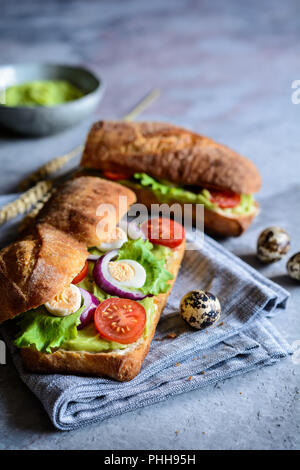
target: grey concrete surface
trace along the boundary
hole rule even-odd
[[[183,125],[214,138],[250,157],[260,169],[263,177],[263,187],[257,198],[263,207],[270,208],[280,198],[287,197],[287,204],[295,210],[272,212],[275,220],[289,226],[293,236],[293,251],[300,250],[299,221],[300,173],[299,132],[300,106],[291,102],[292,81],[300,78],[299,64],[300,42],[300,3],[296,1],[229,1],[157,0],[101,1],[47,1],[30,0],[26,2],[1,2],[0,63],[35,61],[78,63],[90,66],[103,77],[107,86],[106,94],[95,116],[74,129],[58,135],[40,139],[22,138],[0,129],[0,193],[13,192],[22,177],[53,157],[64,153],[83,141],[91,122],[97,118],[119,118],[152,87],[159,87],[163,94],[139,119],[164,120]],[[299,449],[299,414],[300,366],[294,356],[275,365],[218,384],[214,387],[178,396],[161,403],[77,431],[62,433],[54,430],[39,402],[21,382],[9,358],[6,366],[0,366],[0,449]],[[264,269],[257,265],[253,255],[256,235],[270,220],[263,211],[250,235],[224,244],[270,277],[288,288],[292,294],[286,311],[280,313],[272,320],[290,343],[300,339],[300,286],[286,279],[284,261]]]

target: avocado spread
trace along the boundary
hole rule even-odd
[[[95,353],[106,352],[114,350],[126,349],[128,345],[115,342],[111,341],[101,338],[93,323],[80,330],[79,329],[76,337],[68,341],[64,342],[61,346],[62,349],[76,351],[84,351],[91,352]],[[139,302],[143,305],[146,311],[147,317],[144,333],[144,338],[146,338],[148,334],[149,330],[156,307],[153,298],[147,297]]]
[[[8,87],[5,91],[5,105],[13,107],[18,106],[54,106],[81,98],[85,93],[69,82],[64,80],[42,80],[38,81],[34,81]]]

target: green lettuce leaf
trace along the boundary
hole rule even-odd
[[[37,350],[43,352],[51,353],[53,348],[57,348],[65,341],[73,339],[77,336],[77,327],[80,322],[80,316],[85,307],[83,306],[76,312],[65,317],[56,317],[48,313],[44,306],[41,306],[35,309],[25,312],[18,317],[17,321],[20,331],[15,341],[15,345],[20,348],[27,347],[34,345]]]
[[[165,260],[162,258],[157,258],[153,252],[153,245],[147,240],[137,239],[139,240],[131,240],[125,243],[119,250],[118,260],[125,259],[130,259],[139,262],[144,268],[146,272],[146,281],[144,285],[140,290],[145,294],[151,294],[156,295],[167,292],[170,286],[168,281],[174,278],[165,268]]]
[[[175,185],[166,181],[158,181],[148,175],[144,173],[135,173],[134,178],[139,181],[139,185],[146,187],[150,187],[157,197],[158,201],[163,202],[167,202],[170,200],[174,200],[179,201],[183,203],[195,203],[204,204],[208,208],[212,210],[219,208],[210,201],[210,195],[207,190],[203,190],[198,194]]]
[[[140,186],[151,188],[155,195],[158,201],[162,203],[172,201],[177,201],[182,203],[203,204],[205,208],[214,211],[218,211],[219,213],[230,214],[230,213],[245,214],[252,211],[254,207],[254,199],[252,195],[248,194],[242,194],[240,204],[233,208],[222,209],[215,204],[211,202],[210,198],[211,196],[209,190],[203,188],[199,193],[195,193],[184,188],[163,180],[164,181],[158,181],[145,173],[135,173],[134,176]]]
[[[108,298],[112,297],[112,296],[108,294],[104,291],[94,282],[92,284],[92,290],[90,290],[97,299],[101,302],[107,299]]]

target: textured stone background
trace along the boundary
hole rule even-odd
[[[291,103],[291,82],[299,78],[300,2],[296,0],[276,1],[198,1],[194,0],[64,1],[1,1],[0,62],[42,61],[86,64],[102,75],[107,87],[106,94],[95,116],[76,128],[55,136],[40,139],[20,138],[0,129],[0,193],[13,192],[19,180],[44,162],[71,149],[83,141],[91,122],[97,118],[119,118],[151,88],[160,87],[163,94],[139,119],[170,121],[209,135],[248,156],[258,165],[263,177],[263,188],[258,197],[263,208],[270,208],[282,200],[277,220],[289,227],[293,236],[293,250],[299,249],[300,182],[299,127],[300,107]],[[7,366],[0,366],[0,448],[51,449],[143,449],[292,449],[299,448],[299,410],[300,366],[289,359],[274,366],[220,383],[214,387],[171,398],[167,401],[93,426],[68,433],[55,432],[38,400],[21,383],[10,361]],[[284,276],[284,261],[262,271],[289,289],[292,294],[288,309],[273,320],[290,343],[300,338],[299,323],[299,287]],[[262,212],[249,235],[227,243],[228,247],[259,268],[252,255],[258,231],[265,226],[267,212]],[[291,209],[285,213],[285,204]]]

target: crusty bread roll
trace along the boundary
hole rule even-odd
[[[48,224],[39,224],[33,229],[31,234],[20,240],[13,243],[0,251],[0,294],[1,298],[0,323],[12,318],[23,312],[39,306],[53,298],[59,290],[63,290],[82,269],[88,254],[84,245],[77,242],[71,237]]]
[[[116,183],[97,177],[88,176],[83,178],[77,178],[67,183],[56,192],[40,212],[37,219],[37,223],[49,224],[87,246],[96,246],[99,242],[99,237],[96,231],[97,224],[99,223],[104,215],[97,215],[97,208],[101,205],[109,204],[115,209],[116,221],[112,212],[105,212],[105,217],[112,218],[112,223],[118,222],[136,200],[135,194],[129,189]],[[125,204],[121,204],[123,199]]]
[[[228,190],[241,194],[249,194],[257,192],[261,185],[261,179],[258,171],[252,162],[225,146],[215,142],[211,139],[170,124],[154,122],[140,122],[136,123],[122,122],[110,122],[100,121],[92,126],[87,138],[81,163],[84,167],[118,172],[127,171],[131,174],[138,172],[144,172],[155,178],[167,180],[177,184],[202,186]]]

